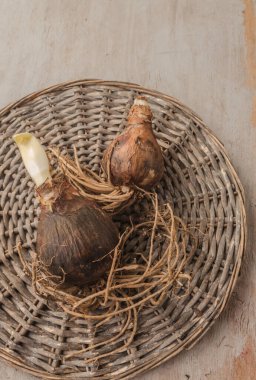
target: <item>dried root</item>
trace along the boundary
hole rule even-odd
[[[78,158],[76,149],[74,146],[74,159],[73,159],[67,155],[62,155],[57,148],[50,148],[50,158],[57,163],[55,175],[64,175],[75,188],[77,188],[81,195],[87,198],[95,201],[106,211],[113,214],[119,212],[133,203],[140,195],[140,194],[133,189],[125,186],[118,187],[114,186],[110,183],[85,166],[81,167]]]
[[[118,332],[109,339],[96,343],[71,354],[64,359],[68,360],[85,352],[109,345],[108,353],[98,354],[94,358],[85,359],[88,364],[102,358],[127,349],[133,340],[138,328],[138,317],[145,306],[152,308],[163,305],[170,293],[175,293],[177,297],[186,295],[189,287],[190,276],[183,272],[187,259],[186,251],[188,234],[185,226],[179,218],[175,217],[169,204],[159,207],[157,194],[145,196],[150,197],[154,211],[151,218],[136,225],[132,225],[124,231],[114,252],[112,266],[107,277],[95,285],[89,286],[82,291],[76,288],[66,289],[62,285],[65,274],[59,279],[53,277],[42,264],[35,253],[32,258],[32,264],[28,265],[20,253],[23,265],[30,271],[33,286],[36,292],[42,296],[55,301],[59,308],[75,318],[83,318],[92,322],[96,330],[109,323],[112,318],[120,317],[122,323]],[[139,240],[142,235],[144,241],[148,241],[142,252],[139,246],[134,246],[134,241]],[[122,337],[126,337],[121,346],[115,347]]]
[[[104,335],[103,340],[75,352],[65,357],[66,361],[89,351],[95,352],[95,356],[88,358],[85,354],[85,362],[89,364],[107,356],[126,350],[131,345],[138,328],[138,318],[145,307],[153,309],[164,304],[170,294],[180,297],[186,295],[189,289],[190,275],[184,272],[185,264],[193,252],[188,255],[187,248],[190,236],[183,222],[173,214],[173,210],[169,204],[159,206],[157,194],[151,194],[135,189],[115,187],[104,179],[88,169],[80,166],[76,151],[74,149],[74,160],[67,156],[60,155],[58,149],[51,149],[51,159],[55,161],[55,178],[65,176],[79,191],[82,196],[92,199],[99,203],[103,209],[111,213],[116,213],[131,204],[139,197],[145,197],[151,205],[150,210],[139,223],[133,224],[132,218],[130,225],[125,227],[116,248],[112,253],[113,259],[111,269],[104,279],[82,290],[75,287],[67,289],[64,285],[65,272],[61,278],[53,277],[40,261],[37,254],[33,252],[30,264],[25,260],[20,246],[18,250],[25,272],[30,274],[35,292],[49,300],[53,300],[56,306],[74,318],[86,319],[96,331],[107,325],[115,318],[120,318],[119,331],[107,339]],[[107,352],[98,353],[98,348],[107,347]]]

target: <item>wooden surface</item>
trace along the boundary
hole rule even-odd
[[[249,232],[247,250],[238,284],[226,310],[210,331],[192,350],[185,352],[158,368],[136,379],[145,380],[202,380],[256,380],[256,268],[255,264],[256,214],[256,57],[256,0],[61,0],[0,0],[0,107],[29,93],[62,81],[84,78],[94,78],[129,81],[167,93],[181,100],[199,114],[223,142],[243,183],[246,195]],[[0,379],[33,380],[31,376],[11,368],[0,362]]]

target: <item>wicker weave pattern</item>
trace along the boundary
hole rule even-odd
[[[221,144],[204,125],[198,116],[174,99],[132,84],[91,80],[62,84],[29,96],[1,111],[0,116],[1,145],[0,150],[0,297],[0,356],[11,363],[24,369],[35,375],[52,379],[78,378],[105,379],[121,379],[128,378],[157,365],[184,349],[190,347],[206,332],[223,309],[231,293],[238,275],[245,243],[245,217],[242,188],[235,172]],[[83,320],[73,320],[67,315],[54,309],[34,293],[30,280],[24,273],[15,247],[20,239],[24,248],[34,249],[37,220],[37,203],[34,197],[33,185],[26,173],[17,150],[11,138],[13,134],[27,130],[40,137],[45,145],[57,145],[71,150],[72,144],[76,145],[80,162],[85,163],[95,170],[99,170],[103,152],[106,146],[124,127],[129,108],[138,93],[146,96],[153,110],[155,133],[164,152],[166,168],[165,176],[157,190],[159,197],[172,203],[176,214],[181,217],[199,241],[199,248],[188,263],[187,271],[192,271],[192,279],[189,294],[179,299],[170,297],[164,305],[154,310],[144,309],[139,321],[139,331],[130,347],[125,351],[100,360],[96,363],[86,366],[83,360],[96,354],[93,350],[63,361],[63,357],[86,346],[109,338],[120,331],[122,322],[120,317],[112,318],[107,325],[96,331],[93,323]],[[103,346],[96,352],[102,354],[108,352],[109,346]],[[145,244],[142,238],[135,243],[142,251]]]

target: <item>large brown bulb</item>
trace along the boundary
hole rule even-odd
[[[86,199],[80,196],[75,189],[65,182],[59,185],[50,186],[46,183],[37,190],[41,201],[41,214],[39,219],[37,235],[37,250],[40,259],[50,273],[55,276],[60,276],[64,281],[65,285],[82,285],[95,282],[103,276],[110,268],[112,260],[113,251],[119,240],[118,230],[109,216],[92,201]]]
[[[130,186],[135,185],[144,189],[149,189],[157,183],[162,177],[164,169],[164,162],[160,146],[158,144],[152,129],[152,112],[144,97],[138,97],[135,101],[128,115],[128,124],[124,132],[115,139],[107,148],[104,155],[102,163],[103,168],[113,185],[126,185]]]

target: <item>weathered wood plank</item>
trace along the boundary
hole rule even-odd
[[[256,338],[255,331],[256,309],[256,275],[254,238],[256,234],[256,178],[255,174],[256,148],[256,45],[256,0],[136,0],[61,0],[34,1],[30,0],[0,0],[0,95],[0,107],[29,93],[62,81],[81,78],[99,78],[135,82],[167,93],[180,99],[199,114],[224,143],[245,187],[249,230],[248,248],[238,285],[230,303],[220,319],[198,345],[158,368],[137,379],[143,380],[192,379],[222,380],[237,379],[254,380],[256,369]],[[1,378],[27,380],[33,377],[12,369],[1,363]]]

